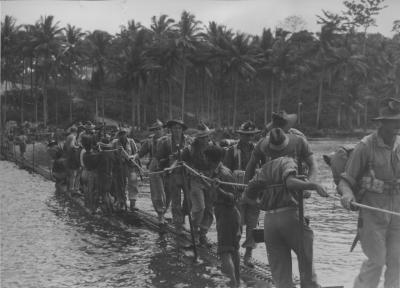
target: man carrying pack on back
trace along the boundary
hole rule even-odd
[[[292,274],[292,262],[291,251],[296,252],[299,262],[299,268],[301,276],[301,287],[314,288],[320,288],[313,267],[313,232],[304,219],[299,219],[298,207],[299,203],[299,190],[315,190],[321,197],[327,197],[328,195],[323,187],[314,181],[304,181],[298,178],[298,165],[296,159],[282,153],[290,144],[290,135],[286,134],[281,128],[272,128],[267,145],[276,157],[265,163],[250,182],[243,197],[253,209],[259,208],[265,211],[264,224],[264,238],[273,280],[277,288],[286,288],[293,287]],[[303,244],[302,248],[299,244]]]
[[[347,209],[353,209],[352,202],[357,201],[363,204],[396,212],[400,212],[400,99],[390,98],[380,110],[380,116],[372,120],[378,121],[380,126],[377,131],[365,137],[361,141],[354,149],[346,165],[345,171],[342,175],[337,189],[342,196],[342,205]],[[359,226],[360,240],[363,251],[368,258],[362,265],[360,272],[354,283],[354,288],[374,288],[378,286],[384,266],[386,265],[384,288],[400,288],[400,217],[361,208],[360,213]]]
[[[297,114],[288,114],[284,112],[279,113],[274,113],[272,123],[269,127],[279,128],[287,134],[288,144],[284,149],[278,151],[271,149],[269,145],[270,138],[269,133],[257,143],[254,149],[251,157],[246,168],[245,183],[247,183],[254,176],[257,165],[263,164],[279,157],[287,156],[296,160],[299,168],[302,168],[302,163],[306,163],[308,171],[306,175],[310,181],[315,181],[317,172],[316,162],[305,137],[301,132],[295,132],[299,130],[290,131],[297,120]],[[253,230],[257,226],[259,215],[259,210],[254,208],[254,206],[248,206],[248,212],[251,216],[252,221],[244,224],[250,227],[246,227],[246,234]],[[256,243],[251,235],[252,242],[247,243],[245,258],[249,253],[251,258],[252,249],[255,249]],[[299,174],[304,174],[303,169],[299,169]]]

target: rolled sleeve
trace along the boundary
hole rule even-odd
[[[298,168],[296,162],[291,158],[287,158],[285,157],[282,161],[281,166],[280,164],[281,168],[282,174],[281,172],[282,178],[282,183],[286,183],[286,179],[290,176],[292,175],[295,176],[297,175],[297,170]]]
[[[361,141],[359,144],[357,144],[354,150],[350,156],[346,164],[345,171],[341,174],[341,178],[348,182],[353,189],[359,180],[362,176],[367,167],[368,160],[368,156],[367,145]]]
[[[300,153],[300,157],[304,160],[305,160],[309,157],[313,155],[313,152],[312,152],[309,144],[307,140],[304,138],[300,136],[298,136],[299,140],[300,150],[299,148]]]

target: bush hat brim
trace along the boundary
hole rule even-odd
[[[177,120],[176,119],[172,120],[169,120],[165,125],[166,128],[170,128],[175,125],[180,125],[184,131],[185,130],[188,128],[186,124],[181,120]]]
[[[286,131],[291,128],[296,124],[297,120],[297,114],[288,114],[284,111],[282,111],[278,113],[274,112],[272,115],[272,121],[270,122],[266,125],[266,129],[269,131],[273,128],[281,128]],[[280,125],[279,121],[285,121],[285,125]]]

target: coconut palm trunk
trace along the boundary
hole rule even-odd
[[[135,114],[136,110],[135,103],[136,105],[135,93],[134,89],[132,89],[131,94],[131,122],[134,127],[136,121],[135,120],[136,112]]]
[[[237,72],[234,75],[234,94],[233,111],[233,120],[232,125],[234,129],[236,127],[237,115],[237,106],[238,88],[239,76]]]
[[[47,92],[48,94],[47,87],[47,74],[46,72],[44,77],[43,84],[43,123],[45,127],[47,127],[48,119],[48,111],[47,107],[48,101],[48,97]]]
[[[272,118],[272,114],[274,111],[274,81],[275,80],[271,79],[270,91],[271,103],[271,116]]]
[[[322,107],[323,88],[323,77],[320,77],[319,90],[318,99],[317,110],[316,127],[318,130],[320,127],[320,118]]]
[[[24,121],[24,85],[25,67],[25,59],[26,58],[22,57],[22,66],[23,66],[21,82],[20,106],[20,123],[22,124]]]
[[[72,123],[73,115],[72,116],[73,110],[72,112],[73,104],[73,99],[72,94],[71,81],[72,75],[71,70],[71,66],[69,66],[68,84],[68,88],[69,102],[69,119],[70,123]]]
[[[265,83],[264,92],[264,123],[265,125],[268,121],[268,91],[267,93],[268,89],[268,85],[266,84]]]
[[[185,101],[186,85],[186,81],[187,67],[186,63],[184,63],[183,66],[182,84],[181,104],[181,119],[184,120],[185,110]],[[185,61],[185,57],[183,61],[185,62]]]

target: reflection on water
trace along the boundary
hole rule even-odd
[[[110,227],[100,222],[83,215],[61,195],[55,195],[53,183],[19,169],[9,162],[0,162],[1,204],[1,257],[1,287],[218,287],[227,281],[214,267],[207,267],[206,262],[191,266],[192,258],[188,251],[178,251],[172,239],[162,239],[159,235],[140,226],[122,230]],[[350,286],[364,257],[358,245],[353,253],[348,253],[355,233],[357,214],[343,210],[338,201],[323,198],[313,195],[306,203],[306,212],[311,218],[311,224],[315,234],[314,254],[316,269],[322,284]],[[331,152],[344,142],[335,140],[311,142],[312,147],[319,165],[319,181],[334,194],[334,187],[329,169],[323,162],[322,154]],[[267,262],[266,252],[264,244],[259,244],[254,256],[259,260]],[[213,226],[210,236],[216,240],[216,233]]]
[[[116,229],[81,214],[78,209],[60,195],[54,195],[54,184],[39,177],[17,168],[12,163],[0,162],[1,204],[1,287],[145,287],[217,287],[219,282],[225,284],[226,278],[210,279],[206,265],[184,265],[186,261],[192,262],[192,255],[185,255],[186,251],[176,251],[176,246],[169,240],[163,240],[155,233],[141,227],[132,227],[127,230]]]

